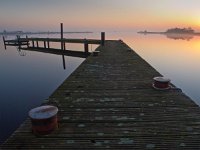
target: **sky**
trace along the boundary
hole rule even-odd
[[[200,31],[200,0],[0,0],[0,31],[7,30],[37,31],[59,31],[60,23],[64,23],[64,31],[120,31],[143,30],[164,31],[169,28],[176,27],[191,27],[197,31]]]

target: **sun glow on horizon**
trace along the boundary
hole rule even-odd
[[[57,30],[59,25],[62,21],[68,30],[89,30],[87,29],[96,30],[104,29],[111,30],[141,30],[145,29],[147,30],[164,31],[169,28],[178,27],[191,27],[200,32],[200,21],[199,16],[200,12],[198,6],[200,5],[200,1],[194,0],[188,1],[184,0],[163,0],[161,3],[160,0],[149,1],[143,0],[102,0],[100,1],[84,0],[84,2],[81,0],[66,0],[68,1],[62,0],[53,1],[45,0],[41,1],[37,0],[31,1],[21,0],[18,2],[2,1],[0,7],[0,16],[1,20],[0,31],[5,29],[12,30],[22,29],[20,30]]]

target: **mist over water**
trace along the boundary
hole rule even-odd
[[[63,61],[61,55],[48,54],[31,51],[18,51],[16,47],[7,47],[7,50],[4,50],[3,42],[0,40],[0,102],[0,142],[4,140],[28,117],[27,114],[30,109],[39,105],[52,94],[55,89],[85,60],[82,58],[78,58],[65,56],[65,60],[66,70],[63,69]],[[125,42],[144,59],[153,67],[163,75],[171,79],[173,84],[180,88],[200,106],[200,96],[199,92],[200,86],[200,82],[199,78],[200,74],[200,58],[200,37],[196,36],[187,38],[170,38],[163,35],[143,35],[132,32],[106,32],[106,39],[114,39],[116,40],[121,39]],[[65,38],[95,38],[100,39],[100,33],[83,34],[65,34]],[[83,44],[66,44],[67,49],[79,50],[83,50]],[[52,35],[29,35],[33,37],[59,37],[59,35]],[[59,48],[61,44],[57,43],[51,43],[51,47]],[[90,51],[94,51],[97,46],[95,45],[90,45],[89,47]],[[7,37],[7,39],[12,39],[16,37],[12,36],[11,37]],[[38,44],[42,46],[42,42]]]

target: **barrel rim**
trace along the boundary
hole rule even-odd
[[[164,83],[172,81],[168,78],[162,77],[163,76],[160,76],[152,78],[155,80],[153,81],[163,82]]]
[[[56,106],[48,105],[43,105],[45,106],[41,106],[31,109],[29,112],[29,117],[32,119],[47,119],[52,117],[56,115],[58,111],[58,108]],[[46,108],[46,112],[45,110]]]

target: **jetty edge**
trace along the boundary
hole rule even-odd
[[[29,118],[1,145],[1,149],[114,149],[192,149],[200,149],[200,108],[187,96],[179,89],[174,86],[168,90],[155,90],[152,86],[153,78],[162,75],[151,66],[137,54],[126,44],[122,41],[110,40],[106,40],[104,46],[100,46],[95,50],[99,52],[98,56],[89,56],[56,90],[49,98],[45,104],[57,106],[59,110],[58,115],[58,121],[59,125],[58,129],[49,135],[41,136],[35,136],[31,131],[31,123]]]

